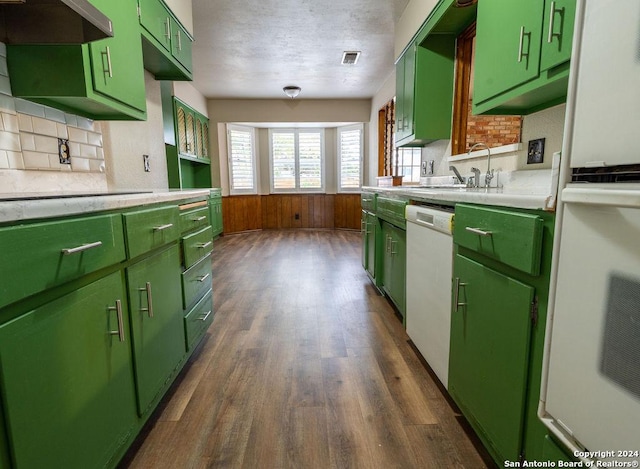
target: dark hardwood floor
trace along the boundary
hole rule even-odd
[[[452,407],[408,341],[407,336],[393,309],[372,285],[360,264],[360,233],[351,231],[293,231],[265,231],[225,236],[215,242],[213,270],[215,319],[200,347],[119,467],[124,468],[477,468],[494,467],[459,415]]]

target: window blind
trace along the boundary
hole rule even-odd
[[[238,191],[255,192],[255,164],[252,129],[246,129],[235,127],[230,127],[228,132],[229,136],[230,183],[232,191]]]

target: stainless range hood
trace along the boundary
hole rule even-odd
[[[9,44],[79,44],[114,36],[111,21],[87,0],[0,0],[0,41]]]

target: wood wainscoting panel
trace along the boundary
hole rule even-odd
[[[360,202],[360,193],[356,194],[282,194],[242,196],[229,196],[223,198],[223,212],[224,234],[262,229],[302,229],[306,228],[329,229],[350,229],[359,230],[361,213]]]

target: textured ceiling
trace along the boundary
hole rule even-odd
[[[194,85],[206,98],[285,98],[282,88],[287,85],[298,85],[303,89],[297,99],[368,98],[373,96],[393,69],[394,53],[394,26],[409,0],[343,0],[339,1],[319,0],[193,0],[194,37]],[[343,51],[363,51],[356,65],[341,65]]]

